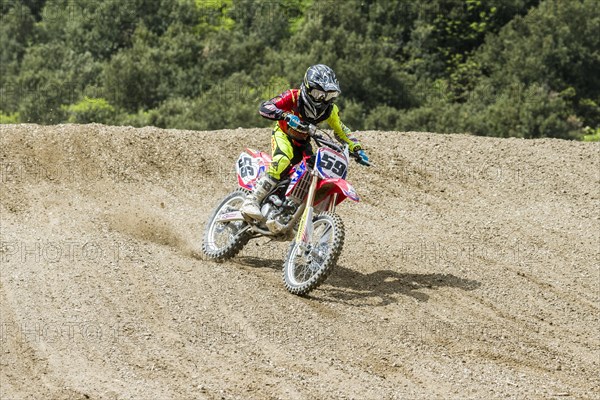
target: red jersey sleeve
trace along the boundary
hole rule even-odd
[[[275,97],[262,103],[259,110],[260,115],[268,119],[275,120],[279,120],[283,119],[283,114],[286,112],[293,112],[295,111],[298,98],[298,89],[290,89]]]

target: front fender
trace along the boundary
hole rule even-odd
[[[338,204],[346,198],[348,198],[356,202],[359,202],[359,196],[351,184],[345,180],[340,178],[320,179],[316,189],[315,204],[317,204],[328,196],[334,193],[338,194],[336,205]]]

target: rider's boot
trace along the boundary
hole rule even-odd
[[[240,210],[243,214],[256,220],[262,220],[265,218],[262,214],[260,208],[260,203],[264,198],[273,188],[278,182],[274,178],[267,174],[262,177],[259,180],[256,184],[252,192],[247,197]]]

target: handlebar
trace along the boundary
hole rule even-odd
[[[306,129],[306,132],[317,144],[319,146],[325,145],[339,152],[343,153],[344,151],[343,147],[336,143],[326,139],[323,135],[317,133],[318,128],[312,124],[305,124],[304,128]],[[349,152],[349,156],[355,159],[356,162],[366,166],[372,166],[371,162],[364,162],[358,154],[354,152]]]

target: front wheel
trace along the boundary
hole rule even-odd
[[[246,197],[247,192],[240,190],[236,190],[225,197],[213,212],[206,225],[202,247],[203,253],[210,259],[221,261],[234,257],[251,238],[251,234],[246,230],[247,223],[243,221],[227,222],[217,222],[219,216],[225,213],[239,210]]]
[[[313,219],[313,234],[309,246],[293,240],[283,266],[283,278],[286,288],[290,293],[298,295],[305,295],[320,285],[333,269],[342,250],[345,235],[343,222],[339,216],[333,213],[323,212]]]

